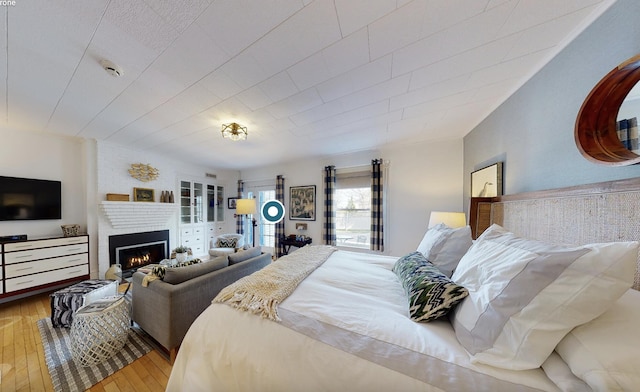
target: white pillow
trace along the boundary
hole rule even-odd
[[[569,366],[572,372],[587,383],[593,390],[602,391],[626,391],[637,390],[640,386],[640,356],[638,352],[640,345],[640,292],[630,289],[604,314],[590,322],[573,329],[557,346],[556,350]]]
[[[470,295],[455,308],[452,322],[457,338],[471,355],[472,361],[515,370],[538,368],[570,330],[599,316],[632,285],[638,253],[638,242],[623,242],[585,245],[581,247],[566,247],[520,238],[497,225],[493,225],[479,237],[460,262],[451,279],[468,290]]]
[[[445,275],[450,277],[458,264],[460,260],[472,244],[471,231],[469,226],[453,229],[441,223],[428,229],[418,247],[417,251],[421,253]]]
[[[541,366],[548,378],[555,383],[562,392],[581,392],[590,391],[591,389],[584,381],[576,376],[558,354],[554,351],[545,361]]]

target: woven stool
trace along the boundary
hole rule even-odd
[[[71,351],[74,358],[83,366],[89,366],[100,363],[114,355],[123,348],[127,341],[130,321],[130,314],[127,302],[122,298],[114,299],[97,301],[78,310],[74,318],[70,333],[71,343]]]

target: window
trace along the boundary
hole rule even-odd
[[[339,246],[369,249],[371,221],[371,175],[369,170],[364,171],[356,171],[342,172],[338,171],[336,175],[336,185],[334,202],[334,206],[336,213],[336,235],[337,245]]]

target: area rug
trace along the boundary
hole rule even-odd
[[[134,329],[130,329],[129,337],[125,346],[118,354],[97,365],[84,367],[74,361],[70,349],[70,330],[66,328],[54,328],[49,317],[37,321],[37,323],[45,353],[45,358],[55,391],[84,391],[152,350],[152,346],[145,341]]]

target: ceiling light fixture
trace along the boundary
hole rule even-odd
[[[235,141],[242,140],[246,140],[248,135],[247,128],[240,125],[234,122],[232,123],[222,125],[222,134],[223,138],[227,138]]]

